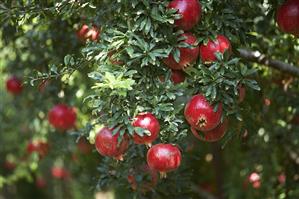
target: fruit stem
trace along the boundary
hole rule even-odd
[[[165,172],[160,172],[160,178],[163,179],[167,178],[167,173]]]

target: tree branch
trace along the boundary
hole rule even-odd
[[[244,59],[254,62],[271,67],[280,71],[285,72],[291,75],[299,77],[299,67],[294,66],[284,62],[277,60],[273,60],[269,58],[265,55],[261,53],[258,51],[253,51],[245,49],[238,49],[239,56]]]
[[[217,198],[213,195],[208,192],[207,192],[199,187],[195,185],[193,185],[192,184],[191,189],[195,192],[201,197],[205,199],[219,199]]]

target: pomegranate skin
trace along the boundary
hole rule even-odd
[[[49,122],[54,128],[62,130],[67,130],[73,128],[75,125],[77,117],[76,113],[72,107],[68,107],[67,105],[63,104],[58,104],[51,109],[48,114],[48,120]]]
[[[174,146],[171,144],[156,144],[149,149],[147,153],[147,161],[148,165],[151,169],[161,172],[159,173],[164,173],[172,171],[176,169],[180,166],[181,162],[181,153],[178,147]]]
[[[113,157],[118,160],[122,160],[122,156],[126,151],[128,149],[129,143],[129,139],[127,135],[124,135],[122,140],[119,144],[118,142],[119,132],[114,135],[112,135],[112,133],[113,129],[109,129],[105,127],[104,127],[97,133],[95,143],[96,148],[99,153],[104,156]]]
[[[17,95],[21,93],[23,89],[22,82],[20,79],[15,76],[13,76],[9,78],[6,82],[6,87],[7,91],[14,95]]]
[[[222,123],[221,123],[214,129],[213,129],[210,131],[202,133],[203,135],[203,136],[199,134],[197,130],[191,127],[191,130],[194,136],[198,139],[202,141],[209,142],[215,142],[220,140],[225,134],[227,130],[228,126],[228,121],[227,119]]]
[[[184,82],[185,80],[185,76],[184,72],[176,70],[172,70],[171,79],[174,84],[178,84]]]
[[[43,177],[39,176],[38,178],[37,176],[35,183],[37,187],[41,189],[46,187],[47,186],[47,182],[46,181]]]
[[[83,24],[81,28],[76,32],[77,36],[80,41],[85,42],[89,39],[93,41],[97,41],[98,40],[100,35],[100,31],[98,27],[94,25],[93,24],[92,28],[89,28],[89,26],[85,24]]]
[[[199,21],[201,17],[201,5],[198,0],[174,0],[169,3],[168,8],[170,8],[178,10],[178,13],[183,17],[175,21],[175,25],[180,28],[186,31],[192,29]]]
[[[194,129],[199,130],[205,132],[209,131],[217,127],[217,126],[220,122],[222,114],[222,104],[219,104],[218,108],[216,112],[214,112],[214,107],[212,107],[203,95],[199,94],[192,97],[185,107],[185,109],[184,114],[187,121]]]
[[[203,63],[208,63],[213,62],[217,60],[215,53],[218,52],[224,54],[225,51],[231,51],[231,46],[230,42],[226,37],[222,35],[218,35],[215,41],[209,40],[207,44],[206,45],[202,44],[200,47],[200,56]]]
[[[199,46],[195,46],[197,47],[187,48],[179,48],[180,54],[180,59],[179,63],[176,62],[172,54],[168,54],[170,55],[165,59],[163,59],[164,64],[168,66],[170,68],[174,70],[182,70],[197,60],[199,53]],[[185,33],[182,35],[186,38],[183,42],[191,45],[195,45],[197,41],[197,39],[193,34],[189,33]]]
[[[288,0],[278,8],[276,18],[277,23],[279,27],[283,32],[292,34],[298,37],[299,35],[299,1],[297,0]]]
[[[149,135],[144,134],[144,136],[140,136],[136,133],[134,134],[133,139],[134,143],[139,144],[145,144],[150,145],[153,141],[157,139],[160,129],[160,125],[158,120],[157,119],[153,114],[149,113],[139,113],[135,118],[132,124],[135,127],[139,127],[147,130],[150,131],[151,135],[147,136]]]
[[[68,170],[62,167],[57,166],[53,166],[51,169],[51,173],[54,178],[59,179],[68,179],[70,176],[70,174]]]
[[[30,141],[27,145],[27,148],[26,149],[28,154],[31,154],[35,152],[38,153],[39,157],[42,158],[46,156],[48,152],[49,148],[49,146],[47,142],[40,140],[32,140],[34,141]]]

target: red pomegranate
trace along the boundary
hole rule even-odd
[[[129,183],[130,183],[131,187],[133,190],[137,190],[137,189],[142,192],[145,193],[152,190],[157,184],[158,182],[158,176],[157,172],[149,168],[148,165],[142,165],[142,166],[138,168],[133,170],[127,178]],[[149,178],[144,179],[138,184],[136,180],[135,176],[139,176],[142,175],[150,177],[150,180],[145,180]]]
[[[92,152],[93,148],[93,146],[89,143],[87,139],[83,137],[81,137],[78,142],[77,145],[77,146],[79,150],[82,154],[88,154]]]
[[[197,46],[190,48],[179,48],[180,54],[180,61],[178,62],[176,62],[172,54],[169,54],[168,58],[164,59],[163,62],[170,68],[174,70],[181,70],[183,69],[197,60],[199,52],[199,47]],[[196,45],[197,41],[197,39],[193,34],[189,33],[184,33],[183,35],[186,39],[185,38],[184,43],[186,43],[190,45]]]
[[[47,142],[42,140],[34,140],[30,141],[27,145],[27,148],[26,149],[28,154],[31,154],[35,152],[36,153],[38,153],[39,157],[42,158],[46,156],[48,152],[49,148],[49,146]]]
[[[299,36],[299,1],[297,0],[288,0],[278,8],[276,18],[277,23],[279,27],[283,32],[292,34],[296,36]]]
[[[249,184],[250,182],[252,186],[252,187],[256,189],[260,188],[261,184],[261,178],[259,174],[255,172],[251,173],[248,177]]]
[[[207,44],[202,44],[200,47],[200,56],[203,63],[208,63],[213,62],[217,60],[215,53],[219,52],[223,54],[226,52],[224,51],[231,51],[231,46],[230,42],[226,37],[222,35],[218,35],[215,41],[209,40]]]
[[[70,174],[68,170],[63,167],[59,166],[53,166],[51,170],[51,173],[54,178],[59,179],[68,179],[70,176]]]
[[[76,125],[75,124],[77,117],[76,113],[73,107],[68,107],[67,105],[63,104],[58,104],[51,109],[48,114],[48,120],[51,125],[57,129],[63,130],[67,130],[72,128]]]
[[[158,120],[157,119],[153,114],[149,113],[140,113],[135,117],[133,123],[131,124],[135,127],[139,127],[149,131],[150,133],[150,135],[143,134],[145,135],[141,136],[140,136],[136,133],[134,133],[133,139],[136,144],[145,144],[151,146],[151,143],[155,140],[157,139],[160,129],[160,125]]]
[[[100,31],[98,27],[94,25],[90,29],[88,25],[84,24],[77,32],[77,36],[81,41],[85,41],[89,39],[93,41],[99,40],[98,39],[100,34]]]
[[[13,76],[9,78],[6,82],[6,87],[7,91],[11,93],[12,94],[16,95],[21,93],[23,89],[22,82],[20,79],[15,76]]]
[[[106,156],[113,157],[118,160],[123,160],[123,155],[126,151],[128,149],[129,143],[129,139],[127,135],[125,134],[122,139],[122,140],[119,144],[118,142],[119,132],[118,132],[114,135],[112,135],[112,133],[113,129],[109,129],[105,127],[104,127],[97,133],[95,141],[95,145],[97,150],[101,155]]]
[[[222,123],[221,123],[215,128],[209,131],[205,132],[202,133],[202,135],[198,133],[198,131],[192,127],[191,126],[191,130],[194,136],[200,140],[202,141],[211,142],[215,142],[220,140],[225,134],[227,130],[228,125],[228,121],[227,119]]]
[[[216,112],[214,112],[214,108],[207,100],[203,95],[199,94],[194,96],[193,96],[189,102],[187,104],[185,108],[184,114],[187,121],[194,129],[199,130],[205,132],[209,131],[217,127],[217,126],[220,122],[222,114],[222,104],[219,104],[218,108]]]
[[[166,173],[172,171],[176,169],[180,166],[181,160],[181,153],[178,147],[175,146],[171,144],[156,144],[149,149],[147,153],[147,160],[148,166],[152,169],[160,172],[161,176],[162,177],[166,177]]]
[[[170,2],[168,8],[176,9],[181,16],[181,18],[175,21],[175,25],[180,28],[186,31],[192,29],[199,21],[201,17],[201,5],[198,0],[174,0]]]
[[[36,186],[41,189],[46,187],[47,183],[45,179],[43,177],[39,176],[38,176],[35,181]]]

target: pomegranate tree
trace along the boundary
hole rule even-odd
[[[163,60],[166,65],[170,68],[174,70],[182,70],[197,60],[199,52],[199,48],[197,45],[197,39],[193,34],[189,33],[185,33],[181,35],[186,38],[185,39],[183,42],[187,44],[192,45],[191,48],[182,48],[184,47],[179,48],[180,53],[179,62],[176,61],[172,54],[169,54],[168,58],[167,58]]]
[[[161,173],[161,177],[166,177],[166,173],[175,170],[180,166],[181,162],[181,153],[178,147],[171,144],[156,144],[149,149],[147,153],[147,160],[148,166],[152,169],[157,171]]]
[[[185,107],[185,109],[184,114],[187,121],[194,129],[206,132],[211,130],[215,128],[220,122],[222,115],[222,104],[218,104],[218,106],[217,111],[214,111],[214,107],[210,104],[204,96],[200,94],[199,94],[192,97]]]
[[[95,146],[97,150],[101,155],[105,156],[112,157],[118,160],[123,160],[123,154],[127,151],[129,144],[129,140],[127,136],[125,135],[120,143],[118,143],[119,133],[118,131],[114,136],[112,133],[113,129],[109,129],[105,127],[104,127],[97,133],[95,141]]]

